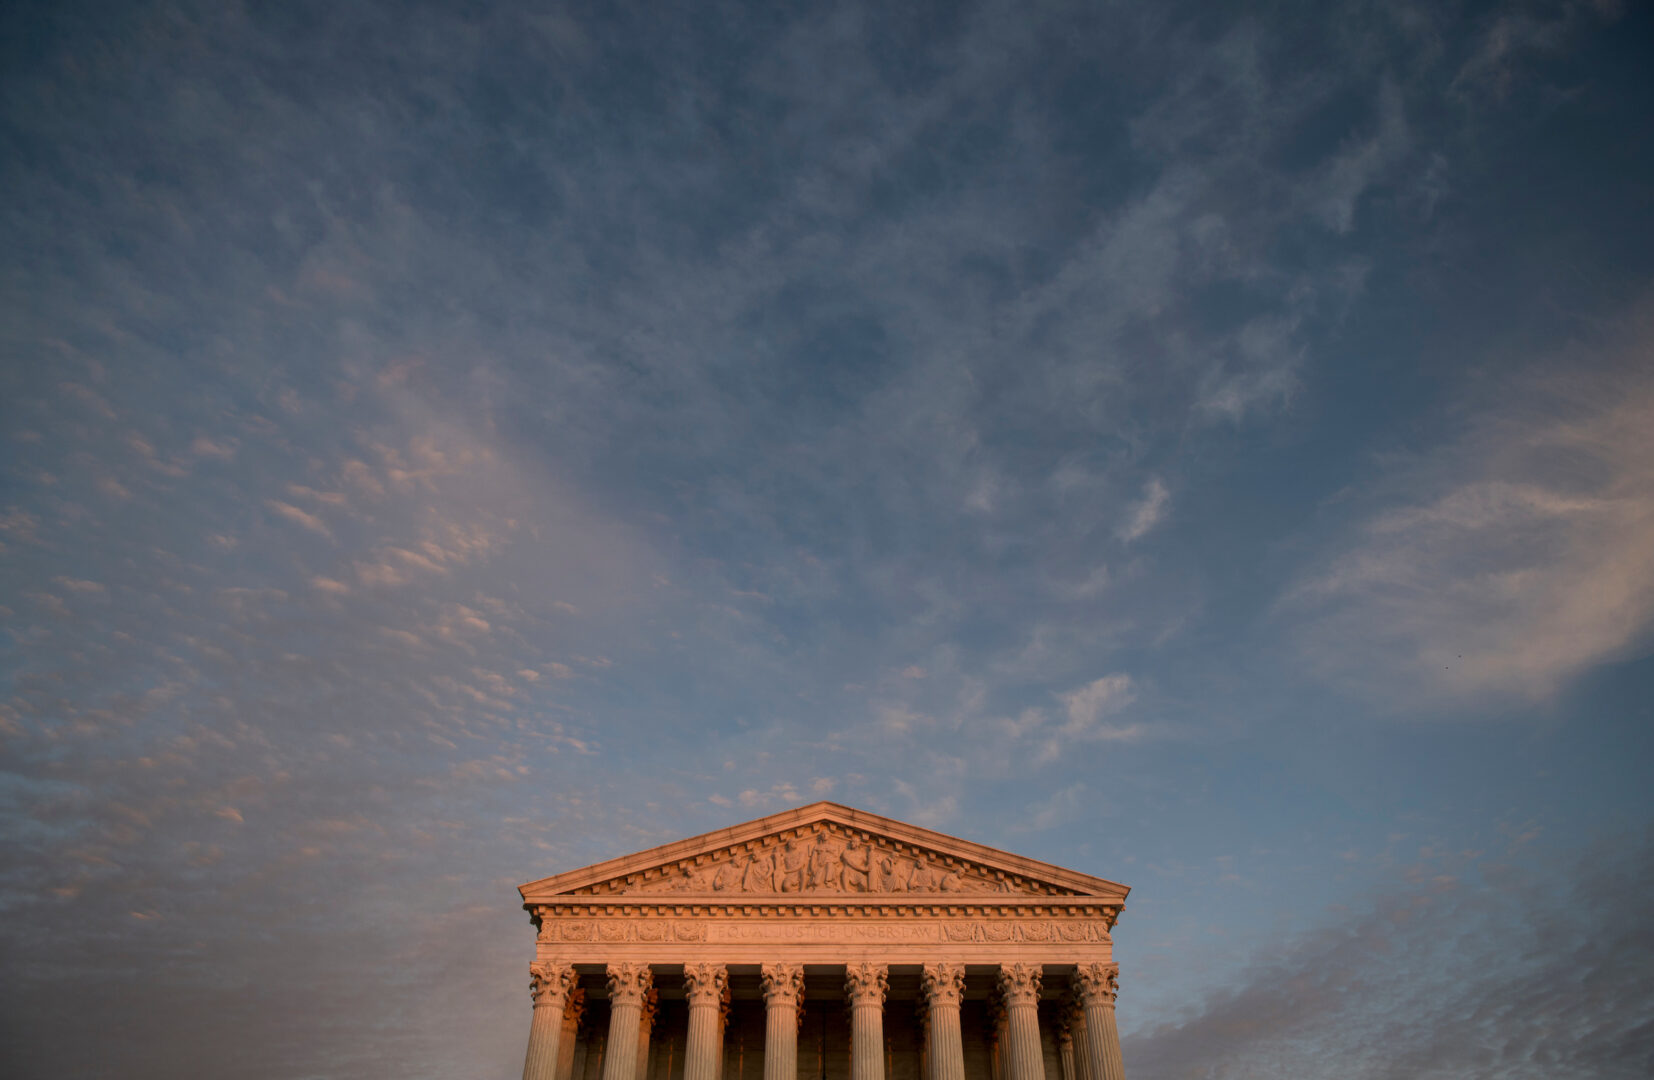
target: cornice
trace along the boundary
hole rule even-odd
[[[996,898],[985,901],[892,901],[883,897],[835,897],[830,901],[820,902],[779,895],[734,899],[724,896],[689,897],[675,896],[669,901],[641,899],[594,899],[586,896],[552,896],[524,903],[538,925],[544,918],[618,918],[689,917],[714,918],[901,918],[974,917],[1103,919],[1111,929],[1125,905],[1119,902],[1094,898],[1064,897],[1054,903],[1050,897]]]

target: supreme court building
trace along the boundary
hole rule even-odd
[[[1114,1009],[1117,979],[1110,934],[1129,890],[1125,886],[824,801],[523,885],[519,890],[539,932],[529,977],[534,1011],[523,1080],[1124,1080]]]

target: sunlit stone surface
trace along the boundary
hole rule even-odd
[[[523,885],[520,892],[539,929],[531,970],[535,1006],[524,1080],[609,1080],[1125,1080],[1113,1010],[1118,981],[1111,933],[1129,890],[1125,886],[835,804],[819,803]]]

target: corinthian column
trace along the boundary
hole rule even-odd
[[[963,964],[947,963],[927,963],[922,967],[921,982],[926,1001],[928,1019],[926,1049],[927,1067],[926,1080],[965,1080],[960,1017],[960,1005],[964,991],[965,973]]]
[[[636,1080],[642,1011],[645,999],[652,991],[652,974],[648,965],[636,963],[608,964],[607,970],[611,1012],[609,1032],[604,1053],[602,1080]]]
[[[1098,1080],[1094,1073],[1083,1005],[1077,994],[1064,1000],[1063,1023],[1072,1043],[1073,1073],[1075,1080]]]
[[[1045,1080],[1043,1055],[1040,1040],[1037,1007],[1041,978],[1041,967],[1034,964],[1013,964],[1001,966],[998,983],[1007,1013],[1006,1031],[1007,1035],[1003,1056],[1005,1080]]]
[[[720,1053],[723,999],[727,989],[727,972],[722,964],[685,964],[684,972],[686,995],[688,1006],[688,1028],[683,1080],[720,1080],[721,1071]]]
[[[1125,1080],[1115,1016],[1115,1002],[1118,986],[1118,965],[1111,963],[1090,963],[1077,966],[1075,979],[1085,1016],[1086,1041],[1092,1068],[1091,1080]]]
[[[851,1080],[884,1080],[884,1052],[882,1022],[882,1009],[888,985],[887,966],[879,963],[859,963],[846,965],[846,992],[851,1004]]]
[[[564,1010],[576,978],[573,966],[560,960],[534,961],[530,966],[530,985],[533,1004],[533,1016],[523,1075],[525,1080],[555,1080]]]
[[[640,1009],[636,1080],[647,1080],[650,1046],[653,1026],[658,1013],[658,995],[652,988],[642,998]]]
[[[575,1055],[578,1038],[578,1032],[585,1005],[585,992],[580,989],[573,989],[570,994],[564,1011],[558,1048],[556,1080],[572,1080]]]
[[[804,994],[804,974],[802,964],[764,964],[760,969],[766,1008],[766,1019],[763,1080],[797,1080],[797,1035]]]

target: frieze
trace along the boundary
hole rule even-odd
[[[815,941],[957,943],[1078,943],[1110,941],[1106,928],[1096,920],[1072,921],[1037,920],[873,921],[797,921],[785,920],[739,921],[621,919],[613,920],[546,920],[539,936],[544,942],[597,943],[731,942],[752,941],[807,942]]]
[[[981,894],[1068,895],[1072,892],[875,836],[818,824],[579,889],[579,895],[640,894]]]

